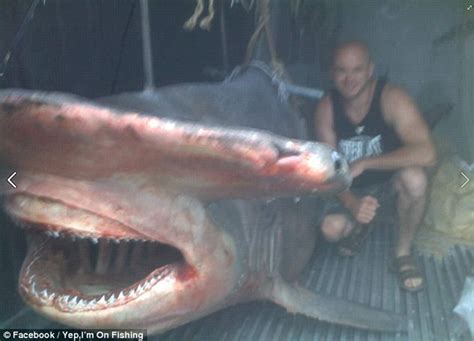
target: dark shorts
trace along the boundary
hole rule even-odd
[[[394,209],[395,199],[395,192],[393,188],[394,176],[389,180],[381,183],[377,183],[369,186],[353,188],[349,189],[359,198],[369,195],[376,198],[381,206],[377,210],[376,216],[372,222],[378,221],[381,216],[386,216],[390,211]],[[340,201],[336,196],[327,200],[325,206],[323,214],[323,218],[330,214],[340,214],[345,215],[348,220],[354,224],[357,223],[350,212]]]

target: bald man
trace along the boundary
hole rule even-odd
[[[328,241],[337,242],[339,254],[351,257],[356,253],[370,230],[371,223],[376,216],[380,205],[378,195],[384,188],[381,184],[387,183],[397,192],[397,204],[399,231],[394,250],[394,258],[392,269],[398,275],[400,286],[409,291],[420,291],[425,285],[424,275],[419,271],[412,255],[412,243],[417,228],[423,217],[426,201],[427,179],[425,168],[436,163],[436,153],[429,130],[413,99],[401,88],[383,80],[374,78],[374,67],[367,46],[360,42],[347,42],[337,47],[334,54],[332,69],[332,76],[335,89],[331,91],[318,103],[315,113],[315,132],[317,139],[328,144],[341,151],[349,161],[351,173],[354,179],[351,188],[338,196],[334,203],[329,203],[321,225],[321,231]]]

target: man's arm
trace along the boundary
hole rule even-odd
[[[328,95],[325,95],[318,103],[314,116],[314,130],[316,139],[321,142],[325,143],[336,149],[337,147],[337,140],[334,128],[333,114],[333,110],[331,101]]]
[[[316,109],[314,123],[315,121],[315,134],[318,141],[328,144],[334,148],[337,148],[337,137],[334,128],[332,104],[330,98],[326,95],[318,104]],[[367,196],[360,198],[354,195],[349,189],[337,195],[338,198],[341,202],[351,213],[359,223],[369,223],[374,217],[379,204],[376,198],[369,196]]]
[[[403,146],[392,152],[359,160],[359,165],[363,170],[372,169],[387,170],[413,166],[419,166],[424,167],[433,165],[436,161],[437,156],[429,130],[424,120],[415,103],[405,91],[398,87],[388,84],[382,95],[382,109],[385,118],[388,124],[392,125],[403,144]]]

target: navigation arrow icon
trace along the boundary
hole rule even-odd
[[[12,178],[18,173],[14,172],[7,180],[10,185],[14,188],[18,187],[16,185],[16,184],[13,183]]]
[[[464,177],[466,181],[461,185],[461,188],[463,188],[470,182],[470,178],[467,177],[464,172],[460,172],[460,174]]]

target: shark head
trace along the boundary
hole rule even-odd
[[[118,112],[66,96],[33,93],[24,91],[0,92],[0,161],[17,172],[15,189],[5,187],[1,189],[4,210],[27,234],[28,252],[19,277],[19,290],[25,301],[38,312],[56,321],[76,327],[91,328],[127,327],[146,328],[151,332],[160,332],[205,315],[224,306],[238,289],[237,284],[243,270],[238,267],[237,244],[226,231],[214,223],[206,211],[206,204],[215,200],[230,198],[266,198],[334,193],[344,189],[351,183],[347,163],[337,152],[324,144],[288,139],[258,130],[215,127],[163,119],[131,112]]]

